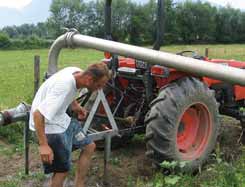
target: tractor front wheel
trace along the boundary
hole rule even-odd
[[[186,77],[168,85],[161,90],[158,97],[151,102],[151,109],[148,113],[145,119],[145,122],[147,126],[146,130],[147,150],[146,155],[153,159],[158,164],[165,160],[172,161],[172,160],[183,161],[187,161],[183,171],[195,171],[207,160],[209,155],[215,146],[220,126],[218,118],[218,106],[213,92],[204,84],[196,78],[188,78]]]

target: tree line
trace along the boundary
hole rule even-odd
[[[174,3],[173,0],[164,0],[165,7],[164,14],[165,14],[163,44],[181,43],[181,44],[204,43],[245,43],[245,12],[233,8],[229,6],[223,7],[216,7],[207,2],[196,1],[194,2],[187,0],[182,2]],[[53,0],[50,9],[51,14],[45,23],[31,24],[24,24],[20,26],[7,26],[0,30],[0,48],[10,48],[15,46],[29,47],[44,47],[49,45],[51,41],[61,34],[65,32],[64,28],[76,28],[83,34],[103,38],[105,34],[104,23],[104,0],[89,1],[77,0]],[[149,45],[154,43],[156,32],[156,20],[157,0],[150,0],[145,4],[140,4],[127,0],[112,0],[112,36],[114,40],[139,45]]]

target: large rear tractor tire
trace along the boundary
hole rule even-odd
[[[158,97],[151,102],[151,109],[146,116],[145,123],[147,125],[146,132],[146,140],[147,150],[146,155],[154,161],[158,165],[164,161],[164,160],[171,161],[175,160],[180,162],[185,161],[185,165],[182,169],[182,171],[193,172],[197,170],[202,164],[206,162],[210,154],[215,147],[220,126],[218,116],[218,106],[213,92],[202,82],[195,78],[190,77],[186,77],[170,84],[161,90]]]

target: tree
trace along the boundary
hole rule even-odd
[[[84,23],[84,13],[86,8],[85,3],[81,0],[53,0],[53,1],[50,8],[51,14],[50,18],[48,20],[48,25],[51,30],[51,31],[55,37],[56,37],[64,32],[64,28],[81,28]]]
[[[213,41],[213,38],[216,26],[215,19],[214,19],[216,12],[216,8],[211,6],[209,3],[202,3],[201,1],[193,2],[191,1],[187,1],[183,3],[179,3],[176,8],[176,16],[178,31],[179,35],[184,42],[188,43],[200,41],[203,42],[208,42]]]
[[[164,26],[164,44],[168,44],[178,42],[178,38],[179,38],[178,34],[178,30],[176,14],[176,4],[172,1],[174,0],[165,0],[164,3],[165,3],[165,7]]]
[[[84,23],[85,21],[84,27],[82,28],[78,28],[85,34],[86,34],[97,37],[103,38],[104,36],[104,2],[102,1],[96,0],[98,1],[91,1],[86,5],[85,16]]]
[[[41,22],[37,23],[37,24],[34,31],[35,35],[36,35],[41,38],[47,38],[49,37],[48,26],[47,28],[47,23],[44,23]]]
[[[128,31],[129,23],[131,12],[131,7],[134,6],[129,0],[113,0],[112,3],[112,31],[114,39],[120,41],[126,41],[128,37]]]
[[[11,38],[18,36],[19,34],[17,30],[17,27],[15,26],[7,26],[3,28],[2,31],[4,33],[5,33]]]
[[[215,38],[216,37],[216,42],[231,43],[237,43],[244,42],[245,40],[245,13],[238,10],[234,9],[229,6],[227,6],[227,7],[219,9],[216,16],[216,21],[217,25]]]
[[[129,37],[129,42],[133,44],[139,45],[143,43],[147,43],[151,42],[152,44],[152,33],[153,32],[149,33],[149,29],[153,31],[154,17],[151,17],[148,13],[150,12],[149,9],[148,10],[149,12],[146,12],[147,6],[143,7],[144,6],[132,6],[131,11],[130,21],[130,25],[128,29]],[[152,23],[149,25],[153,26],[151,28],[147,23]],[[147,21],[152,18],[151,22]]]
[[[7,34],[4,33],[0,33],[0,49],[5,49],[9,47],[11,43],[9,38]]]
[[[240,33],[236,35],[238,36],[237,41],[239,43],[244,43],[245,41],[245,12],[240,12],[240,15],[238,21],[238,27],[237,32]]]

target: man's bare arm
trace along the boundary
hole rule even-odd
[[[48,143],[47,138],[45,134],[45,123],[43,115],[37,110],[33,113],[33,115],[34,123],[36,131],[37,137],[38,137],[39,145],[47,145]]]
[[[37,136],[39,143],[39,150],[41,158],[42,161],[51,164],[53,160],[53,152],[51,148],[49,147],[46,135],[45,134],[45,119],[43,115],[37,110],[33,113],[34,123],[35,127]]]

